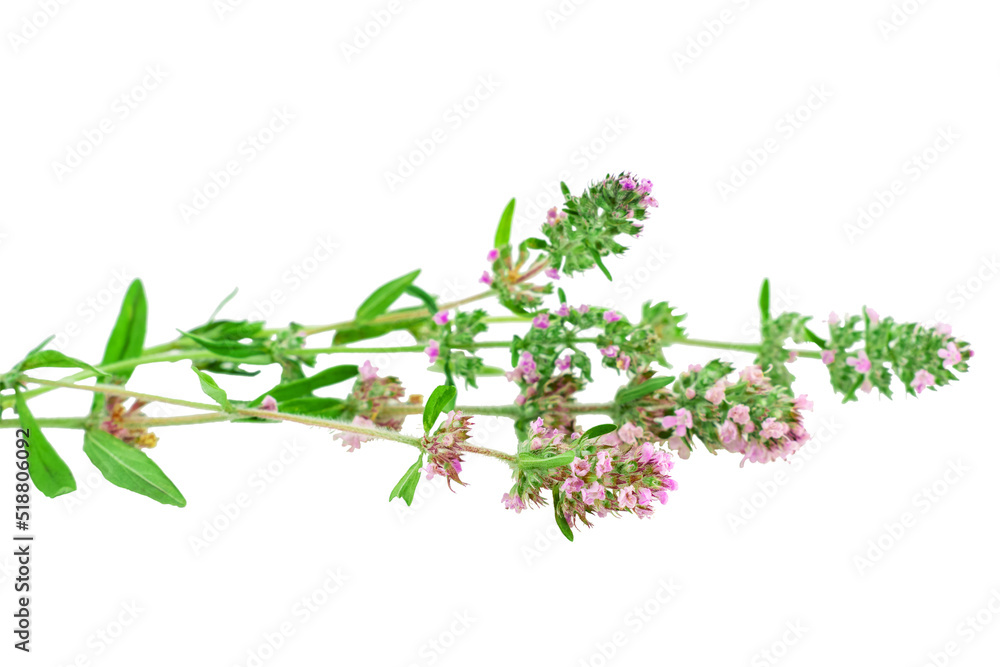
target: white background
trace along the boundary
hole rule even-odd
[[[869,306],[903,321],[948,322],[978,350],[969,375],[941,392],[840,405],[817,362],[797,362],[797,388],[817,403],[808,425],[818,438],[793,464],[738,467],[739,457],[698,453],[675,469],[680,489],[652,521],[606,519],[570,544],[559,537],[547,509],[514,515],[499,504],[509,473],[492,460],[471,460],[458,493],[425,483],[411,511],[385,499],[413,456],[407,446],[375,442],[350,455],[321,430],[282,425],[221,425],[164,429],[153,455],[189,499],[186,509],[165,507],[106,484],[83,454],[79,432],[50,430],[48,435],[75,472],[81,491],[54,501],[35,493],[34,652],[27,657],[5,645],[3,664],[206,665],[290,665],[723,664],[870,665],[987,664],[1000,652],[1000,617],[987,609],[978,632],[965,620],[991,604],[1000,612],[996,410],[996,177],[1000,5],[985,0],[922,3],[861,2],[563,2],[402,2],[383,28],[388,3],[70,2],[40,15],[42,2],[10,0],[3,9],[0,237],[3,289],[0,367],[7,368],[50,333],[65,353],[98,361],[122,294],[119,275],[143,278],[149,298],[151,345],[201,322],[235,285],[242,289],[224,315],[317,323],[346,319],[376,284],[421,266],[420,285],[447,298],[474,293],[501,209],[511,195],[519,197],[518,239],[535,231],[562,178],[576,190],[609,171],[632,170],[652,180],[661,205],[628,255],[610,262],[613,284],[594,274],[563,283],[572,301],[611,305],[634,317],[644,300],[668,300],[686,312],[693,337],[753,342],[758,283],[769,275],[776,305],[824,318]],[[200,400],[196,378],[184,363],[136,371],[132,387]],[[413,359],[373,359],[415,393],[427,393],[439,381]],[[41,416],[82,414],[91,397],[57,392],[35,402]],[[181,213],[231,159],[241,170],[196,216]],[[484,446],[514,450],[510,424],[483,419],[476,438]],[[295,117],[250,159],[244,141],[266,127],[277,110]],[[106,118],[111,131],[69,172],[58,167]],[[252,397],[276,380],[270,369],[256,380],[220,379],[235,397]],[[864,229],[850,227],[897,179],[902,193]],[[510,402],[516,391],[502,379],[485,381],[474,402]],[[208,528],[242,493],[250,503],[214,537]],[[676,348],[669,359],[682,365],[711,358],[709,351]],[[607,399],[618,380],[606,371],[586,397]],[[13,607],[10,555],[1,558],[5,610]],[[386,175],[414,158],[418,168],[390,188]],[[286,623],[292,632],[276,652],[261,646]],[[752,173],[724,198],[720,190],[737,169]],[[321,590],[331,571],[345,581],[329,596]],[[761,167],[743,163],[768,145],[772,150]],[[430,156],[413,153],[440,128]],[[306,615],[299,600],[312,596],[325,602]],[[893,528],[908,512],[915,520],[901,532]],[[934,163],[913,169],[926,150]],[[934,503],[916,498],[935,487]]]

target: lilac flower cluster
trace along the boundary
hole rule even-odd
[[[625,434],[626,441],[619,445],[609,445],[603,439],[585,438],[576,433],[570,435],[545,428],[540,418],[532,426],[531,436],[521,449],[539,455],[563,454],[565,459],[572,453],[572,460],[566,465],[535,471],[529,468],[518,473],[513,488],[501,498],[506,507],[519,512],[528,506],[546,504],[541,491],[551,489],[557,514],[563,517],[570,528],[579,523],[591,527],[591,517],[617,516],[623,513],[631,513],[641,518],[651,516],[657,503],[666,504],[669,491],[676,490],[676,483],[670,475],[674,465],[671,453],[650,442],[642,442],[634,431]]]
[[[402,427],[404,414],[386,409],[404,404],[400,401],[405,395],[405,390],[396,376],[379,377],[377,368],[366,360],[359,368],[359,374],[352,391],[347,401],[349,413],[365,419],[373,425],[399,431]]]
[[[102,430],[137,448],[144,449],[156,447],[159,438],[147,428],[128,423],[131,417],[145,417],[141,410],[147,402],[134,399],[127,409],[124,404],[125,399],[117,396],[107,396],[105,402],[106,418],[99,424]]]
[[[425,435],[421,446],[429,458],[424,468],[428,481],[437,475],[447,478],[449,489],[454,481],[461,485],[465,485],[459,477],[462,467],[462,450],[459,446],[470,438],[471,416],[464,415],[459,411],[453,410],[445,414],[442,424],[433,435]]]

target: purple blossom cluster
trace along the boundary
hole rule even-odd
[[[424,471],[428,480],[437,475],[447,478],[449,487],[455,482],[461,485],[465,485],[459,477],[462,467],[462,450],[460,446],[470,438],[471,416],[464,415],[459,411],[453,410],[445,414],[442,424],[433,435],[424,435],[422,446],[428,458]]]
[[[602,438],[584,438],[578,433],[569,434],[544,427],[540,417],[532,425],[530,438],[522,446],[528,453],[551,454],[575,453],[570,463],[536,472],[520,470],[513,488],[501,498],[506,508],[519,512],[529,506],[546,504],[541,494],[544,489],[552,490],[556,511],[563,516],[570,527],[580,524],[592,526],[591,517],[618,516],[623,513],[631,513],[642,518],[652,515],[657,503],[666,504],[669,491],[676,490],[676,482],[670,475],[674,465],[672,454],[653,442],[640,440],[641,428],[625,429],[616,445]]]

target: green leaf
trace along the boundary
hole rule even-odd
[[[564,291],[561,287],[557,289],[557,294],[561,303],[568,303],[565,292]]]
[[[568,451],[557,455],[545,458],[537,457],[524,453],[517,456],[517,466],[522,469],[546,469],[568,465],[575,459],[577,455],[574,451]]]
[[[28,470],[35,487],[47,497],[54,498],[76,490],[76,482],[69,468],[45,437],[21,393],[15,387],[15,406],[21,426],[27,431]]]
[[[500,249],[510,244],[510,238],[516,200],[512,198],[505,208],[499,221],[496,233],[494,247]]]
[[[602,425],[594,426],[585,432],[582,437],[584,439],[597,438],[617,430],[619,428],[614,424],[604,424]]]
[[[100,365],[103,366],[128,359],[139,358],[143,350],[147,325],[147,302],[142,282],[138,279],[133,280],[125,294],[119,314],[106,346],[104,356]],[[103,399],[101,394],[95,394],[92,402],[91,413],[95,412],[101,406]],[[135,368],[116,372],[115,375],[125,381],[130,378]],[[98,381],[103,381],[107,376],[101,376]]]
[[[237,287],[223,299],[214,310],[207,321],[210,323],[214,322],[216,317],[223,308],[237,295],[239,288]]]
[[[428,292],[413,284],[411,284],[405,288],[405,293],[415,297],[421,300],[432,315],[438,311],[438,307],[435,299]]]
[[[572,198],[571,192],[569,188],[565,182],[561,181],[560,186],[562,192],[565,198],[568,200]]]
[[[356,323],[362,323],[369,322],[387,311],[390,306],[400,297],[413,282],[420,273],[418,269],[382,285],[365,300],[358,309],[356,315]]]
[[[525,240],[524,245],[526,248],[533,249],[546,249],[550,246],[545,240],[537,238],[532,237]]]
[[[644,397],[666,386],[675,379],[673,376],[662,376],[649,379],[641,384],[633,387],[624,388],[617,393],[616,398],[616,402],[620,404],[624,404],[632,402]]]
[[[588,248],[595,262],[595,263],[609,281],[613,280],[611,275],[609,271],[605,266],[600,255],[597,250],[593,248],[588,246]]]
[[[762,323],[770,320],[770,299],[769,280],[765,279],[760,290],[759,305]]]
[[[421,451],[416,462],[412,464],[392,490],[389,497],[390,501],[397,497],[403,499],[408,506],[411,505],[415,491],[420,479],[420,474],[423,463],[423,454]]]
[[[334,419],[339,418],[348,406],[345,401],[337,398],[315,397],[302,397],[279,402],[279,410],[286,413],[299,414]]]
[[[269,395],[280,403],[291,399],[309,396],[317,389],[336,384],[356,376],[358,372],[358,365],[340,365],[320,371],[311,376],[302,379],[284,383],[280,383],[254,400],[250,405],[258,405],[265,397]]]
[[[192,370],[198,375],[203,392],[211,398],[223,408],[226,412],[230,412],[233,408],[226,393],[216,382],[212,377],[192,365]]]
[[[32,369],[45,367],[78,368],[87,370],[99,376],[101,374],[100,370],[89,364],[80,360],[70,357],[56,350],[42,350],[29,354],[18,366],[18,370],[23,371]]]
[[[193,341],[205,349],[221,356],[237,359],[243,359],[267,353],[267,349],[264,345],[255,343],[249,344],[242,343],[237,340],[215,340],[177,329],[183,336]]]
[[[423,414],[423,423],[425,432],[430,433],[438,417],[457,397],[457,390],[454,386],[442,385],[434,389],[426,402]]]
[[[553,489],[553,501],[555,520],[562,533],[570,542],[574,541],[574,535],[571,528],[566,520],[564,515],[560,512],[559,507],[560,503],[558,501],[560,491]]]
[[[197,335],[204,339],[215,340],[226,340],[237,341],[247,338],[256,338],[262,331],[265,323],[261,321],[252,321],[242,320],[238,321],[228,320],[215,320],[189,330],[188,333]]]
[[[422,321],[426,319],[426,314],[416,314],[412,319],[398,320],[383,324],[346,327],[337,330],[332,341],[332,345],[341,345],[380,337],[390,332],[404,329],[411,330],[419,326]],[[421,307],[393,310],[394,315],[409,312],[420,313],[425,307]]]
[[[109,482],[120,487],[146,496],[161,503],[183,507],[187,504],[182,494],[151,458],[142,451],[103,431],[97,430],[90,430],[85,433],[83,450],[92,462]]]
[[[804,328],[805,335],[808,340],[821,348],[825,348],[826,341],[806,327]]]

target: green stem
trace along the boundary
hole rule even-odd
[[[85,417],[77,418],[36,418],[36,421],[40,427],[55,428],[80,429],[87,428],[89,420]],[[22,428],[23,426],[19,419],[0,419],[0,429],[13,428]]]

